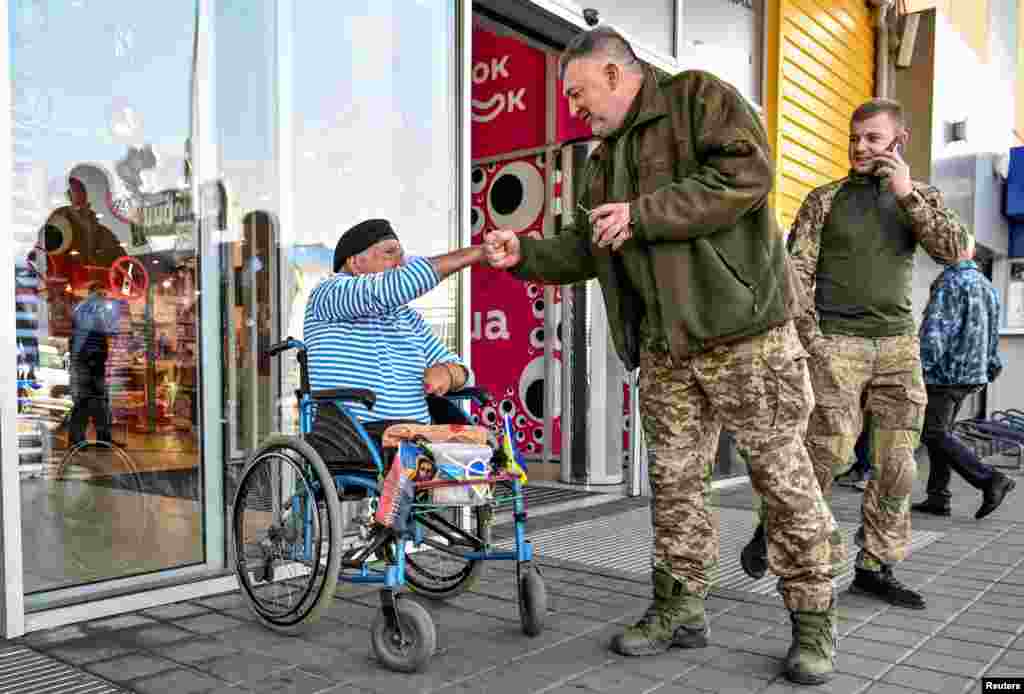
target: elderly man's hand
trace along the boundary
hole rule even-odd
[[[448,367],[444,364],[437,364],[426,369],[424,373],[424,390],[426,394],[442,396],[449,392],[453,384],[453,377]]]

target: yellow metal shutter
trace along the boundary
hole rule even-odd
[[[849,117],[856,107],[873,96],[875,38],[871,11],[864,0],[767,0],[768,24],[766,119],[776,167],[776,179],[772,202],[780,223],[787,232],[804,198],[813,188],[846,175],[849,168],[847,149]]]

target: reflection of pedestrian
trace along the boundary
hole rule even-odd
[[[957,262],[949,265],[933,284],[920,330],[922,364],[928,397],[922,438],[928,450],[930,465],[926,500],[912,506],[913,511],[945,516],[951,515],[949,484],[952,468],[972,486],[983,492],[983,503],[974,516],[980,520],[996,509],[1016,483],[1011,478],[981,462],[975,454],[952,434],[951,430],[963,401],[998,376],[1002,369],[1002,362],[997,352],[1000,306],[996,291],[974,262],[974,244],[972,238]]]
[[[109,337],[116,331],[117,321],[115,305],[105,297],[102,287],[97,282],[89,285],[87,297],[75,308],[72,317],[72,329],[70,383],[73,406],[70,417],[70,442],[72,446],[84,440],[89,421],[93,420],[96,430],[96,440],[111,442],[111,410],[106,378],[106,367],[109,348]]]

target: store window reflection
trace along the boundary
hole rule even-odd
[[[104,589],[102,582],[202,562],[203,556],[199,405],[197,206],[191,198],[188,162],[195,3],[183,1],[139,5],[17,0],[10,7],[14,137],[13,217],[16,269],[19,469],[21,476],[25,591],[36,596],[26,604],[30,610]],[[51,592],[99,583],[82,591]]]
[[[332,253],[340,233],[365,218],[388,218],[400,233],[408,255],[433,255],[447,251],[458,243],[454,212],[457,177],[455,133],[456,113],[453,84],[454,4],[448,0],[418,0],[414,2],[355,0],[346,3],[320,4],[294,3],[294,69],[288,76],[292,83],[294,128],[291,139],[294,168],[294,228],[281,230],[295,244],[318,246]],[[456,345],[456,282],[451,282],[446,291],[433,291],[414,302],[436,333],[454,349]],[[310,267],[313,254],[305,253],[306,266],[314,276],[330,271],[330,265]],[[315,287],[312,275],[302,283],[305,291]],[[292,380],[298,379],[290,365]]]
[[[231,442],[225,492],[231,494],[231,479],[245,457],[269,430],[294,431],[297,426],[294,394],[299,382],[294,359],[266,360],[255,349],[275,335],[300,337],[307,294],[331,271],[334,246],[343,230],[368,217],[387,217],[399,229],[408,254],[435,255],[456,246],[455,197],[458,186],[455,129],[458,112],[453,84],[454,4],[446,0],[408,2],[353,0],[341,3],[275,3],[268,0],[228,0],[217,5],[217,76],[218,132],[225,183],[231,193],[230,270],[226,269],[226,294],[234,297],[234,309],[226,313],[224,380],[230,411],[225,439]],[[417,304],[440,337],[457,350],[457,283],[424,296]]]

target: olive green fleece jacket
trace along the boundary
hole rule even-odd
[[[703,71],[686,71],[670,78],[647,68],[634,119],[620,134],[628,156],[614,158],[606,142],[593,151],[582,176],[581,203],[591,209],[613,200],[612,190],[631,190],[632,238],[615,251],[593,245],[590,225],[581,213],[575,226],[550,239],[521,238],[522,260],[512,270],[520,278],[564,284],[598,278],[604,296],[612,339],[627,370],[639,364],[639,327],[649,306],[660,313],[651,324],[659,326],[671,354],[678,361],[726,343],[762,333],[791,319],[803,305],[803,295],[788,262],[785,244],[767,200],[774,173],[765,131],[757,114],[733,87]],[[625,268],[643,267],[651,274],[643,284],[657,295],[644,297],[629,279]],[[623,176],[629,178],[630,186],[612,185]]]

